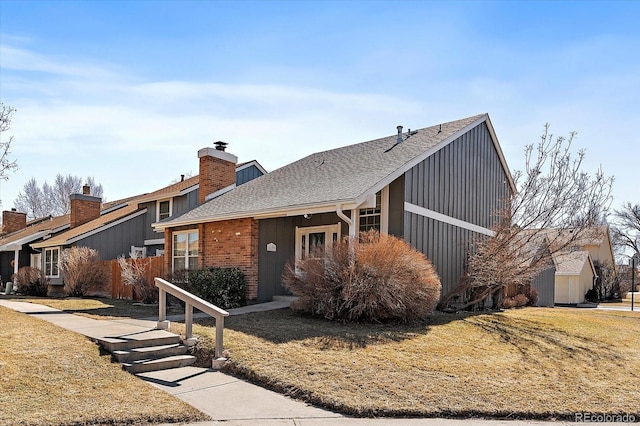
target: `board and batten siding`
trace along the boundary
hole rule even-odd
[[[473,227],[490,228],[495,220],[495,212],[509,191],[508,179],[485,123],[481,123],[421,162],[405,173],[404,185],[405,202],[444,215],[454,220],[443,221],[405,210],[404,231],[405,239],[418,250],[422,252],[431,260],[440,276],[442,284],[442,294],[446,293],[456,285],[463,274],[468,251],[474,239],[481,238],[482,234],[475,231]]]
[[[254,165],[250,166],[236,172],[236,185],[239,186],[252,180],[258,177],[262,176],[262,172]]]
[[[336,213],[312,214],[309,219],[299,216],[265,219],[259,220],[258,278],[258,302],[272,301],[273,296],[290,295],[289,291],[282,286],[282,274],[287,264],[295,259],[295,241],[296,227],[320,226],[341,223],[341,235],[348,236],[348,225],[339,218]],[[268,251],[266,246],[271,243],[276,245],[276,251]]]
[[[538,301],[536,306],[543,307],[553,307],[555,303],[555,276],[556,268],[551,267],[538,274],[533,280],[531,286],[537,290],[538,294]]]
[[[131,246],[144,246],[146,224],[145,215],[139,215],[102,231],[79,240],[71,244],[74,246],[83,246],[90,247],[98,251],[102,260],[116,259],[119,256],[129,257]]]

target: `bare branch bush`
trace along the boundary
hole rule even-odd
[[[19,294],[31,296],[47,296],[48,283],[48,279],[45,275],[44,272],[37,268],[31,267],[23,267],[18,269],[17,273],[15,274],[14,281]]]
[[[440,302],[439,309],[443,310],[468,308],[492,297],[494,309],[499,307],[505,290],[511,286],[527,289],[534,277],[549,266],[553,253],[576,250],[587,240],[600,237],[603,230],[598,225],[610,206],[613,178],[605,176],[600,168],[592,176],[582,170],[585,151],[581,149],[575,157],[570,151],[576,135],[573,131],[568,138],[560,137],[554,138],[546,124],[536,149],[532,144],[525,148],[525,169],[514,173],[514,181],[518,192],[509,196],[495,214],[493,236],[479,239],[474,245],[469,255],[466,274],[455,288],[444,296]],[[460,301],[455,307],[450,306],[453,300]]]
[[[65,292],[70,296],[81,297],[85,295],[91,290],[102,288],[107,279],[106,271],[102,265],[98,251],[87,247],[73,247],[62,251],[60,258],[61,270],[63,275]]]
[[[361,233],[359,241],[342,240],[323,252],[312,253],[308,258],[299,261],[297,265],[289,264],[283,275],[283,283],[299,298],[293,308],[330,319],[352,322],[358,321],[373,322],[399,321],[408,322],[424,319],[433,309],[440,295],[440,280],[431,262],[402,239],[372,231]]]
[[[119,256],[117,259],[121,272],[122,282],[126,285],[132,287],[143,303],[151,304],[158,302],[158,288],[148,279],[147,268],[147,263],[135,253],[130,253],[130,259],[127,259],[123,256]]]

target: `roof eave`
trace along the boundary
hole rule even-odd
[[[337,204],[341,206],[343,210],[349,210],[357,208],[363,203],[355,199],[341,200],[324,203],[320,203],[294,206],[290,208],[279,208],[248,212],[241,212],[216,216],[212,216],[189,220],[178,220],[167,222],[158,222],[151,224],[155,231],[163,231],[168,228],[179,227],[204,223],[246,218],[250,217],[256,219],[264,219],[280,217],[300,216],[306,214],[315,214],[331,212],[335,212]]]

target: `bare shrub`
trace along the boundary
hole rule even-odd
[[[63,251],[61,255],[61,266],[64,282],[64,290],[70,296],[82,297],[89,291],[98,288],[102,288],[107,278],[106,272],[101,263],[99,254],[97,250],[86,247],[73,247]]]
[[[48,279],[40,269],[32,267],[21,267],[14,276],[14,284],[18,287],[16,291],[20,294],[31,296],[41,296],[43,297],[47,295]]]
[[[526,306],[530,305],[530,300],[525,294],[521,293],[511,297],[507,297],[502,299],[502,307],[506,309],[517,308]]]
[[[147,269],[147,263],[135,253],[130,253],[131,259],[127,259],[120,255],[117,260],[121,270],[121,277],[124,284],[132,287],[134,291],[140,298],[143,303],[152,304],[158,302],[158,289],[155,285],[152,280],[148,278]]]
[[[524,294],[529,298],[528,306],[536,306],[539,300],[539,294],[537,289],[533,287],[529,286],[529,293],[528,295]]]
[[[351,241],[351,248],[348,239],[337,243],[322,254],[318,253],[298,262],[296,266],[289,264],[283,275],[283,284],[299,298],[292,308],[330,319],[352,322],[356,321],[377,322],[396,321],[409,322],[425,318],[433,309],[439,298],[441,286],[439,277],[429,260],[403,240],[372,230],[360,235],[359,241]]]

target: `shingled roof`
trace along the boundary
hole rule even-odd
[[[49,216],[43,218],[39,218],[28,222],[26,228],[5,236],[0,241],[0,251],[12,251],[19,248],[23,245],[37,240],[53,233],[59,232],[69,227],[70,219],[69,214],[55,217]]]
[[[154,225],[158,231],[166,227],[243,217],[264,217],[281,215],[291,211],[308,209],[309,213],[334,210],[337,204],[343,205],[345,209],[353,208],[365,201],[367,195],[377,192],[408,169],[477,125],[486,122],[491,132],[493,132],[487,113],[425,128],[403,133],[401,143],[397,144],[397,134],[379,139],[312,154],[227,192],[180,216],[162,221]],[[502,154],[494,137],[496,148],[502,158]],[[508,175],[508,169],[504,163]]]

